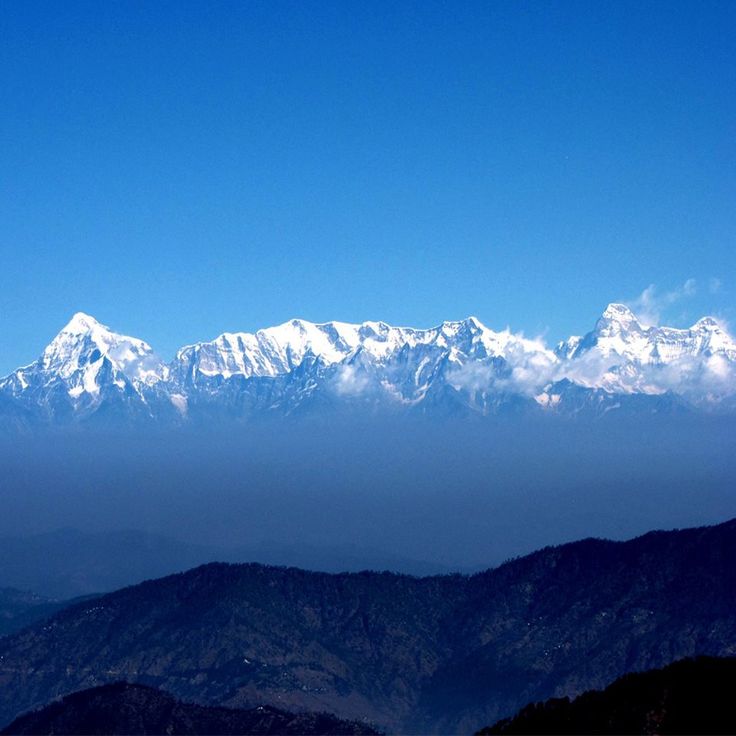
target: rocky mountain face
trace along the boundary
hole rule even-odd
[[[2,734],[16,734],[86,736],[113,734],[141,735],[150,734],[166,734],[172,736],[197,736],[203,734],[214,736],[266,736],[270,735],[297,736],[368,736],[378,733],[366,724],[341,720],[328,714],[292,713],[266,706],[245,710],[226,709],[179,702],[168,694],[149,687],[124,683],[115,683],[74,693],[37,711],[23,715],[3,730]]]
[[[493,734],[535,734],[562,735],[609,734],[613,736],[624,734],[736,734],[736,710],[733,705],[733,693],[736,674],[736,658],[699,657],[677,662],[664,668],[626,675],[601,691],[589,691],[575,699],[559,698],[527,706],[515,716],[480,731],[478,736],[489,736]]]
[[[180,698],[203,704],[242,708],[266,704],[289,710],[329,711],[343,718],[366,720],[389,732],[470,732],[514,713],[526,703],[552,697],[573,696],[592,688],[602,688],[626,672],[661,667],[677,659],[698,655],[735,656],[736,648],[736,521],[715,527],[652,533],[626,543],[591,540],[546,549],[477,575],[416,578],[387,573],[328,574],[253,565],[210,564],[185,573],[151,581],[69,607],[44,622],[0,641],[0,723],[7,723],[24,711],[76,690],[121,680],[158,687]]]
[[[169,364],[160,359],[146,342],[112,332],[88,315],[77,313],[37,360],[0,380],[0,417],[7,427],[74,422],[180,424],[190,422],[336,412],[509,415],[527,414],[600,415],[609,411],[653,413],[699,409],[733,411],[736,393],[736,342],[713,318],[704,318],[688,329],[643,326],[626,306],[611,303],[588,335],[568,339],[551,351],[541,342],[508,331],[492,331],[474,317],[423,330],[390,326],[382,322],[314,324],[300,319],[253,333],[224,333],[214,340],[183,347]]]

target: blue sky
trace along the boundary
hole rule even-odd
[[[707,312],[735,321],[736,204],[736,2],[704,2],[281,2],[5,3],[0,7],[0,373],[32,360],[75,310],[88,311],[117,330],[145,338],[166,357],[182,344],[232,330],[252,330],[298,316],[317,321],[377,319],[423,327],[473,314],[489,325],[547,334],[550,341],[588,329],[609,300],[635,300],[646,288],[663,320],[682,325]]]

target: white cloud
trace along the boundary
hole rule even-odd
[[[559,378],[567,378],[578,384],[590,387],[600,387],[613,392],[659,394],[669,391],[697,402],[711,398],[736,394],[736,366],[723,355],[686,355],[667,363],[654,362],[635,365],[618,356],[603,356],[593,351],[561,365]]]
[[[675,303],[696,294],[697,286],[695,279],[690,278],[682,286],[668,292],[660,293],[655,285],[651,284],[635,299],[627,304],[634,311],[641,322],[646,325],[658,325],[660,321],[662,312]]]
[[[448,379],[453,387],[472,392],[492,389],[515,391],[531,396],[535,395],[541,387],[553,380],[557,370],[558,362],[554,355],[539,341],[521,341],[508,346],[505,353],[506,368],[501,370],[492,362],[469,361],[458,366],[449,374]]]
[[[496,376],[496,371],[492,364],[476,361],[470,361],[456,366],[448,375],[448,381],[455,389],[473,392],[478,391],[487,390],[494,384]]]

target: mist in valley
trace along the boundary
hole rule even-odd
[[[624,539],[655,529],[716,523],[736,516],[734,419],[668,417],[633,421],[620,418],[581,423],[483,420],[444,421],[332,420],[222,427],[219,431],[114,433],[84,431],[8,438],[0,446],[2,468],[0,536],[21,547],[29,537],[41,535],[47,545],[54,545],[54,532],[62,548],[71,530],[108,540],[108,552],[93,551],[97,556],[135,554],[150,558],[153,574],[211,559],[266,562],[332,570],[382,567],[416,574],[484,568],[544,546],[591,536]],[[163,547],[150,543],[148,553],[132,531],[169,540]],[[23,585],[23,570],[1,584]],[[168,567],[156,569],[156,557]]]

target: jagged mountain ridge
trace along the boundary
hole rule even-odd
[[[48,346],[39,359],[0,380],[0,416],[41,420],[53,422],[94,418],[177,422],[214,416],[241,419],[270,414],[290,415],[319,410],[497,414],[510,412],[601,413],[623,407],[635,411],[670,411],[685,408],[732,408],[736,387],[736,341],[712,317],[703,318],[687,329],[643,326],[627,306],[610,304],[589,334],[567,339],[551,351],[543,342],[507,330],[493,331],[473,317],[427,329],[394,327],[382,322],[316,324],[300,319],[252,333],[224,333],[214,340],[182,347],[168,364],[144,341],[115,333],[85,313],[77,313]]]

